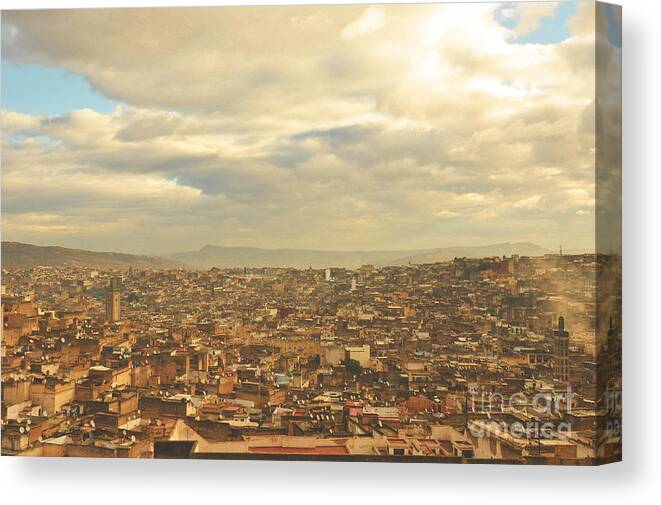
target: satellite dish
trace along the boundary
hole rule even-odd
[[[131,435],[130,440],[131,438],[131,442],[135,443],[136,442],[136,438],[135,435]]]
[[[19,431],[21,434],[25,433],[25,428],[22,426],[19,427]]]
[[[93,428],[95,428],[96,424],[94,420],[91,420],[90,422],[90,426]]]

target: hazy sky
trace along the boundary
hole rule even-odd
[[[594,8],[592,3],[552,3],[222,8],[133,9],[2,12],[2,240],[146,253],[192,250],[207,244],[333,249],[411,249],[527,240],[551,248],[591,248],[594,238]]]

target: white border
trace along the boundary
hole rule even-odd
[[[595,468],[474,465],[229,461],[166,461],[16,458],[0,458],[0,499],[9,504],[142,503],[276,503],[396,503],[400,504],[433,503],[530,503],[539,504],[606,503],[660,503],[661,487],[659,465],[661,439],[656,432],[661,417],[656,387],[661,386],[661,329],[658,316],[661,308],[660,283],[661,245],[659,238],[661,150],[661,133],[657,128],[661,82],[658,63],[661,46],[661,2],[646,0],[623,0],[624,10],[624,388],[624,463]],[[164,1],[0,0],[1,9],[20,8],[216,5],[242,5],[237,1]],[[343,2],[299,2],[292,0],[288,2],[258,1],[250,4],[347,3]]]

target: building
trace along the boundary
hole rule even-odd
[[[356,360],[363,368],[370,368],[370,345],[363,345],[361,346],[349,346],[345,348],[345,355],[346,359]]]
[[[554,342],[554,372],[556,379],[562,382],[569,382],[569,364],[568,360],[569,342],[569,333],[564,328],[564,317],[560,315],[558,322],[558,329],[553,332]]]
[[[105,306],[106,304],[106,320],[109,322],[115,322],[121,320],[120,301],[121,290],[120,287],[120,279],[116,277],[111,277],[106,293]]]

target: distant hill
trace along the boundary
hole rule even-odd
[[[385,264],[400,257],[423,252],[421,251],[330,251],[287,249],[265,249],[249,247],[231,247],[207,245],[198,251],[186,252],[167,256],[168,258],[180,261],[196,268],[208,269],[213,267],[224,268],[258,267],[295,268],[305,269],[311,267],[316,269],[332,267],[356,268],[365,264]]]
[[[126,270],[130,267],[141,269],[160,269],[193,268],[197,269],[257,267],[292,268],[304,269],[312,267],[316,269],[338,267],[354,269],[366,264],[381,266],[430,263],[449,261],[457,257],[478,258],[518,254],[524,256],[542,256],[550,251],[531,243],[505,243],[482,246],[453,247],[423,250],[395,251],[332,251],[285,249],[266,249],[246,247],[205,246],[198,251],[186,252],[161,257],[134,255],[110,252],[97,252],[53,246],[42,246],[13,242],[2,242],[2,255],[0,259],[3,268],[27,268],[35,266],[76,266],[92,268]]]
[[[1,256],[0,261],[3,268],[27,268],[35,266],[76,266],[103,269],[111,269],[126,270],[130,267],[141,269],[172,269],[184,267],[180,262],[174,260],[155,257],[108,252],[97,252],[53,246],[39,246],[15,242],[3,242],[1,248]]]
[[[421,253],[400,258],[390,263],[396,265],[401,265],[410,263],[415,264],[431,263],[449,261],[456,257],[481,258],[499,256],[510,256],[516,254],[523,256],[542,256],[550,252],[549,250],[532,243],[522,242],[524,243],[505,243],[482,246],[471,246],[442,248],[434,251]]]
[[[331,251],[284,249],[266,249],[247,247],[231,247],[208,245],[197,251],[185,252],[167,256],[167,258],[182,262],[195,268],[208,269],[213,267],[224,268],[259,267],[324,268],[333,267],[356,268],[365,264],[372,264],[376,266],[401,265],[410,263],[415,264],[449,261],[456,257],[467,257],[474,258],[517,254],[531,256],[538,256],[548,253],[548,250],[531,243],[504,243],[484,246],[473,246],[404,251]]]

